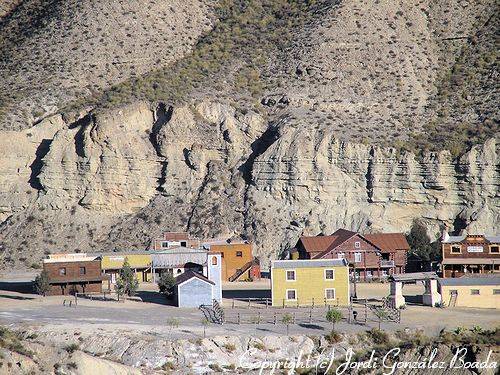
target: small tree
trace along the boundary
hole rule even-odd
[[[382,320],[387,320],[389,315],[387,311],[383,309],[376,309],[374,312],[378,319],[378,329],[381,330],[381,324]]]
[[[332,323],[332,331],[336,330],[335,329],[335,324],[341,321],[343,317],[343,315],[341,311],[337,309],[331,309],[327,312],[326,317],[327,321],[331,323]]]
[[[169,332],[168,336],[170,337],[173,330],[174,329],[179,327],[179,320],[175,318],[169,318],[166,323],[169,328]]]
[[[292,323],[293,319],[291,315],[287,313],[282,316],[281,322],[286,325],[287,337],[289,334],[289,325]]]
[[[39,294],[45,296],[48,291],[50,290],[49,275],[47,271],[43,270],[40,274],[35,277],[34,283],[35,291]]]
[[[203,326],[203,338],[206,338],[206,328],[209,326],[210,322],[208,319],[204,318],[202,320],[201,318],[201,323]]]
[[[175,277],[169,272],[165,272],[167,273],[162,273],[158,281],[158,287],[160,292],[168,297],[172,296],[173,292],[173,287],[175,284]]]
[[[134,272],[129,265],[128,258],[125,258],[122,268],[119,273],[119,276],[116,283],[115,288],[119,298],[120,295],[124,295],[133,296],[136,292],[138,288],[139,283],[135,276]]]

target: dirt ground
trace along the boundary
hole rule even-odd
[[[171,334],[171,329],[167,323],[170,319],[177,319],[180,325],[173,336],[186,337],[198,337],[202,331],[201,321],[203,316],[199,309],[182,309],[167,305],[165,298],[158,293],[155,284],[141,284],[139,294],[144,301],[98,301],[79,298],[77,306],[74,305],[74,297],[64,296],[41,297],[30,293],[24,285],[29,277],[16,277],[0,280],[0,324],[16,327],[33,328],[49,331],[80,331],[92,333],[98,331],[152,333],[163,335]],[[275,335],[284,333],[284,326],[279,322],[281,314],[290,313],[298,318],[292,329],[295,333],[313,335],[329,332],[330,326],[325,319],[325,311],[319,308],[311,310],[307,308],[289,309],[270,308],[266,311],[261,304],[259,310],[252,305],[249,309],[245,298],[265,298],[270,295],[269,280],[251,283],[224,283],[223,304],[228,322],[223,325],[211,325],[208,330],[208,335]],[[429,333],[436,333],[445,328],[452,329],[459,326],[470,327],[477,325],[487,328],[497,327],[500,323],[498,310],[457,308],[451,309],[443,309],[414,305],[410,305],[401,313],[401,323],[382,322],[382,329],[393,331],[408,328],[419,328]],[[370,283],[357,284],[358,298],[379,298],[387,296],[389,292],[389,284]],[[370,318],[366,325],[350,324],[345,321],[337,325],[339,330],[345,332],[358,332],[378,326],[378,322]],[[424,288],[420,285],[407,285],[404,294],[409,295],[420,294]],[[262,313],[262,322],[256,326],[255,321],[258,311]],[[276,324],[272,323],[273,315],[277,315]],[[236,317],[240,317],[241,324],[236,324]],[[70,300],[73,306],[68,307]]]

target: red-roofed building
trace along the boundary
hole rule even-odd
[[[405,273],[405,269],[407,254],[409,246],[403,233],[381,233],[364,235],[351,231],[343,229],[339,229],[331,235],[327,236],[304,236],[299,239],[295,248],[293,257],[300,259],[346,259],[355,270],[358,277],[365,280],[376,278],[383,278],[393,274]]]

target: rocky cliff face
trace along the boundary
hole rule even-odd
[[[499,200],[498,144],[495,139],[474,148],[458,160],[453,160],[448,152],[428,153],[421,159],[410,153],[397,154],[395,150],[341,141],[327,128],[300,128],[289,124],[286,118],[271,122],[258,113],[237,110],[231,106],[212,101],[203,101],[177,108],[139,103],[111,111],[84,113],[73,121],[55,115],[30,129],[16,132],[6,130],[0,136],[3,152],[0,156],[0,204],[2,241],[5,263],[21,259],[28,265],[48,251],[109,251],[115,249],[142,249],[147,247],[151,238],[166,229],[187,230],[198,236],[243,236],[255,242],[257,254],[265,260],[273,257],[294,243],[302,233],[331,232],[340,227],[366,231],[407,231],[415,217],[427,221],[433,236],[441,224],[459,230],[493,233],[500,219]]]

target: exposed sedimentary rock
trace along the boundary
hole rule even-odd
[[[332,232],[339,227],[368,231],[407,231],[415,217],[426,221],[433,236],[443,224],[452,229],[492,233],[500,219],[499,199],[498,142],[494,139],[475,147],[457,161],[447,152],[426,154],[422,157],[368,145],[340,141],[328,127],[313,129],[295,127],[284,118],[269,124],[259,113],[241,112],[217,102],[202,101],[188,106],[174,108],[161,104],[156,106],[140,103],[104,113],[89,113],[73,123],[66,123],[57,115],[28,131],[12,132],[1,138],[7,152],[0,155],[1,203],[3,245],[14,260],[20,246],[36,259],[44,251],[74,250],[95,251],[131,248],[142,249],[148,247],[150,239],[165,229],[186,230],[198,236],[243,236],[255,242],[257,254],[265,261],[293,244],[302,233]],[[78,237],[76,244],[67,239]]]

